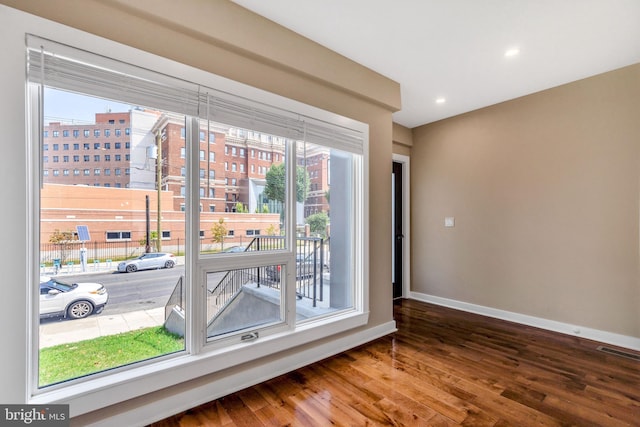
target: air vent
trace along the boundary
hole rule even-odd
[[[598,345],[597,350],[610,354],[638,361],[640,361],[640,355],[633,353],[619,350],[603,346],[599,346]]]

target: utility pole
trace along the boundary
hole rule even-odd
[[[146,223],[146,236],[145,253],[147,253],[151,252],[150,247],[150,223],[149,202],[149,195],[145,195],[145,201]]]
[[[162,144],[161,133],[159,129],[156,133],[157,157],[156,161],[157,177],[156,176],[157,184],[157,251],[161,253],[162,247],[161,243],[162,235],[162,228],[161,223],[162,211],[161,206],[162,184]]]

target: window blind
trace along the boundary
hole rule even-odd
[[[361,131],[320,120],[242,97],[217,89],[204,86],[58,43],[30,35],[27,39],[27,73],[29,82],[67,91],[89,95],[142,107],[183,114],[238,128],[266,133],[296,140],[304,140],[312,143],[359,154],[363,153],[364,136]]]

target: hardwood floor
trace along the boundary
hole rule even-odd
[[[640,426],[640,361],[609,354],[597,350],[599,343],[410,300],[400,300],[394,306],[398,332],[344,353],[155,423],[153,427],[182,426],[365,426],[369,425],[446,426]]]

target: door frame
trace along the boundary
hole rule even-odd
[[[402,164],[402,185],[403,213],[402,218],[404,239],[403,240],[403,255],[402,276],[403,280],[402,287],[402,294],[401,298],[408,298],[410,294],[411,254],[410,247],[411,249],[410,239],[411,237],[410,228],[410,157],[409,156],[394,153],[391,161]],[[396,200],[392,200],[391,211]],[[392,245],[395,243],[392,240]],[[395,234],[393,238],[395,241]],[[395,261],[392,259],[392,263]],[[392,230],[394,234],[396,233]]]

